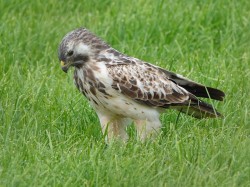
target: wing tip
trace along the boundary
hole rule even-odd
[[[218,89],[209,87],[205,87],[207,94],[207,96],[211,98],[211,99],[220,100],[218,101],[223,101],[225,97],[225,93],[222,91]]]

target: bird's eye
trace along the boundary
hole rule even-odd
[[[69,52],[68,50],[67,56],[72,56],[73,55],[73,51],[71,49]]]

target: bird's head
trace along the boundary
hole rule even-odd
[[[58,51],[58,57],[61,64],[61,67],[63,71],[67,73],[68,70],[70,66],[73,66],[77,68],[80,68],[86,64],[92,58],[100,52],[100,51],[109,47],[107,44],[90,32],[86,29],[84,28],[81,28],[74,30],[65,35],[60,44]]]

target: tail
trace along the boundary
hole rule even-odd
[[[179,110],[181,112],[189,115],[198,119],[207,118],[211,118],[222,117],[222,115],[211,105],[207,103],[196,98],[195,99],[191,99],[189,104],[188,105],[175,107],[175,109]]]

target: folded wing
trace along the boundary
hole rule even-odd
[[[222,115],[214,109],[213,106],[198,99],[197,97],[201,97],[210,98],[218,100],[223,100],[225,95],[222,91],[212,88],[201,85],[183,77],[150,64],[145,63],[138,61],[140,62],[128,63],[119,63],[108,66],[108,71],[110,76],[113,80],[112,88],[120,92],[135,101],[148,106],[162,108],[173,108],[197,118],[210,117],[215,117]]]

